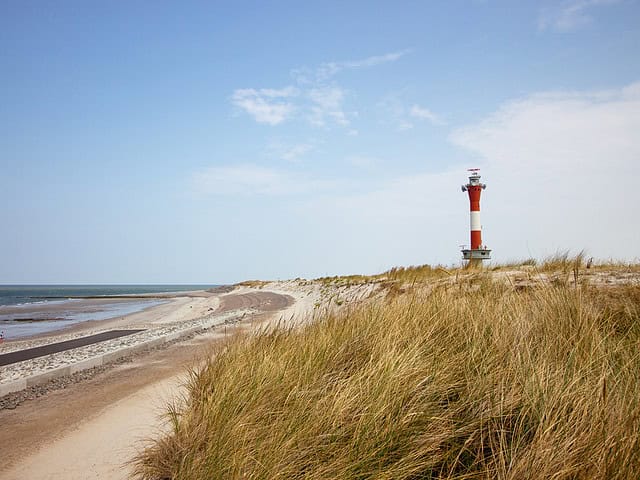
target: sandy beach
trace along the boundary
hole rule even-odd
[[[144,444],[144,440],[163,428],[162,407],[180,395],[180,387],[189,366],[197,364],[215,342],[236,331],[255,328],[271,321],[291,321],[308,317],[321,298],[317,286],[302,287],[294,282],[281,282],[266,289],[238,287],[232,292],[193,292],[171,295],[166,303],[121,318],[78,324],[59,333],[3,344],[0,353],[38,346],[88,335],[112,329],[145,329],[143,333],[129,336],[126,341],[118,339],[0,368],[0,385],[20,377],[58,368],[66,363],[74,365],[130,347],[125,343],[146,342],[171,337],[172,341],[146,351],[141,351],[102,367],[95,375],[20,403],[16,408],[0,410],[0,456],[3,466],[0,479],[103,479],[128,478],[131,473],[130,460]]]

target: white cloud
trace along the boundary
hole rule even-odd
[[[412,117],[429,121],[431,124],[439,126],[446,124],[440,117],[428,109],[415,104],[414,104],[409,111],[409,115]]]
[[[338,65],[341,65],[345,68],[357,68],[377,66],[378,65],[395,61],[407,54],[411,52],[408,48],[404,50],[400,51],[377,56],[373,56],[360,60],[343,62],[342,64],[338,63]]]
[[[394,92],[387,94],[377,105],[382,109],[386,118],[389,123],[393,124],[398,131],[406,131],[414,128],[414,120],[425,120],[436,126],[441,126],[446,124],[442,118],[427,108],[414,104],[410,107],[407,107],[406,94],[403,92]]]
[[[197,193],[204,193],[220,195],[254,193],[274,193],[279,191],[288,183],[288,179],[284,176],[270,169],[253,165],[240,165],[234,166],[213,167],[197,172],[193,178]]]
[[[340,180],[329,180],[313,178],[307,175],[289,171],[259,166],[254,164],[242,164],[207,168],[194,173],[192,177],[192,182],[195,193],[202,195],[217,195],[226,196],[247,195],[278,196],[308,194],[316,194],[333,190],[340,187],[344,182]]]
[[[346,158],[347,162],[356,167],[363,169],[370,169],[379,165],[383,163],[378,158],[370,156],[364,155],[351,155]]]
[[[304,143],[288,144],[277,140],[269,143],[267,149],[269,155],[284,160],[291,162],[297,162],[302,157],[313,150],[314,146],[310,143]]]
[[[568,32],[590,24],[594,20],[590,12],[596,7],[598,7],[620,3],[620,0],[566,0],[557,7],[543,9],[540,14],[538,24],[539,29],[543,30],[551,28],[561,32]]]
[[[408,118],[404,100],[402,99],[403,93],[401,92],[393,92],[384,96],[377,104],[378,108],[382,110],[382,116],[385,123],[389,123],[395,126],[398,131],[405,131],[413,128],[413,123]]]
[[[479,123],[455,130],[450,141],[472,153],[476,160],[441,172],[421,172],[399,177],[377,177],[376,181],[362,177],[357,189],[319,198],[311,196],[299,207],[300,215],[309,215],[321,226],[332,225],[335,230],[323,237],[320,231],[313,234],[323,238],[322,246],[335,254],[336,261],[325,266],[327,272],[354,271],[380,271],[393,265],[422,263],[459,262],[458,244],[469,244],[468,199],[458,186],[467,181],[467,167],[481,167],[482,181],[488,185],[482,196],[483,242],[492,248],[495,261],[540,257],[567,249],[577,252],[584,248],[591,255],[601,258],[637,259],[640,231],[635,204],[636,168],[640,155],[640,83],[616,90],[589,92],[558,92],[538,94],[509,102]],[[366,166],[369,158],[352,158],[348,161]],[[341,233],[334,242],[336,231]]]
[[[314,148],[308,144],[298,144],[292,146],[284,151],[282,153],[281,157],[285,160],[289,161],[293,161],[297,160],[302,156],[311,151]]]
[[[531,95],[508,102],[481,121],[453,131],[450,138],[453,143],[468,152],[473,160],[463,165],[454,163],[444,172],[417,171],[400,177],[379,170],[392,162],[375,165],[377,175],[366,175],[366,167],[376,160],[365,156],[345,159],[365,169],[352,181],[319,179],[295,169],[279,170],[247,165],[215,168],[199,172],[193,179],[204,193],[231,195],[234,205],[243,205],[242,195],[253,208],[268,194],[278,212],[286,211],[277,227],[269,226],[272,237],[282,233],[279,245],[286,245],[294,275],[332,275],[337,273],[378,272],[395,265],[460,262],[458,245],[469,242],[468,197],[460,191],[459,185],[466,182],[467,167],[481,167],[482,181],[488,185],[482,196],[483,242],[492,248],[495,261],[540,257],[558,250],[586,248],[589,254],[598,258],[637,259],[640,231],[635,204],[636,173],[640,150],[640,83],[623,88],[591,92],[554,92]],[[287,243],[291,233],[295,231],[296,241]]]
[[[395,264],[455,262],[459,259],[458,245],[468,242],[468,200],[458,187],[466,181],[466,167],[481,167],[482,181],[489,186],[482,196],[483,241],[491,248],[496,261],[545,256],[563,249],[582,250],[598,258],[634,259],[638,257],[640,230],[635,206],[636,172],[640,151],[640,82],[623,88],[601,91],[540,93],[508,102],[478,123],[454,130],[450,136],[451,142],[472,154],[475,161],[440,172],[418,171],[402,177],[382,175],[376,160],[366,156],[346,158],[348,162],[363,169],[376,167],[377,175],[359,175],[357,180],[319,179],[305,173],[264,168],[253,165],[214,168],[200,172],[194,178],[201,191],[214,194],[287,196],[286,205],[292,215],[297,215],[309,239],[318,238],[318,247],[333,252],[330,263],[323,265],[327,272],[381,270]]]
[[[328,119],[342,126],[346,126],[350,124],[346,114],[343,109],[343,104],[345,97],[345,92],[342,88],[335,86],[327,87],[313,88],[307,93],[312,103],[311,108],[310,121],[313,125],[320,126],[325,126]]]
[[[417,172],[412,175],[378,180],[351,192],[319,198],[312,198],[298,207],[299,214],[313,218],[320,231],[310,233],[321,239],[321,248],[332,253],[322,266],[322,274],[365,272],[370,273],[381,272],[393,266],[429,263],[433,264],[455,262],[459,259],[458,244],[466,238],[468,226],[468,206],[458,187],[462,174],[451,171],[442,173]]]
[[[617,90],[582,92],[550,92],[537,94],[507,103],[496,112],[478,124],[453,131],[451,138],[453,142],[477,153],[502,167],[539,167],[552,172],[576,168],[600,170],[608,170],[612,166],[630,165],[635,159],[640,158],[640,142],[637,133],[640,122],[640,82]]]
[[[295,110],[294,104],[288,100],[300,94],[296,88],[290,86],[282,89],[239,89],[235,90],[232,96],[232,100],[233,104],[242,109],[254,117],[257,122],[272,125],[276,125],[281,123],[291,116]]]
[[[394,62],[410,52],[410,50],[404,50],[396,52],[388,53],[387,54],[368,57],[364,59],[339,62],[329,62],[321,64],[316,70],[315,75],[317,81],[322,82],[327,80],[343,70],[348,69],[368,68],[386,63]]]
[[[636,169],[640,153],[640,82],[617,90],[586,92],[555,92],[538,94],[508,103],[478,124],[455,130],[450,138],[454,143],[478,155],[492,185],[486,197],[492,201],[493,214],[499,225],[497,247],[506,252],[521,252],[520,257],[526,256],[525,245],[533,249],[532,254],[550,253],[554,248],[585,248],[598,257],[631,258],[637,254],[637,245],[640,240],[640,225],[633,220],[636,215],[632,193],[636,190]]]
[[[395,61],[407,54],[410,50],[404,50],[357,60],[338,62],[327,62],[314,69],[303,68],[292,70],[291,74],[296,80],[301,89],[291,86],[280,89],[236,89],[232,96],[233,104],[250,114],[257,122],[272,125],[277,125],[292,117],[299,110],[313,126],[324,127],[331,123],[345,127],[350,125],[349,117],[356,116],[355,112],[346,113],[343,106],[346,98],[346,91],[334,82],[327,82],[338,73],[346,69],[370,68],[378,65]]]
[[[468,198],[458,186],[466,181],[467,167],[481,167],[482,181],[488,185],[482,196],[483,242],[492,249],[495,262],[541,256],[570,248],[575,252],[584,249],[596,258],[637,259],[640,234],[636,204],[637,165],[640,153],[640,82],[623,88],[605,91],[541,93],[510,101],[478,123],[454,130],[450,137],[452,142],[472,154],[474,160],[464,165],[455,165],[443,172],[418,171],[402,176],[384,175],[375,159],[366,156],[346,158],[351,164],[362,166],[363,170],[354,180],[319,179],[298,170],[280,170],[251,165],[217,167],[199,172],[192,179],[202,193],[232,196],[234,204],[242,205],[241,197],[271,196],[271,202],[281,198],[277,208],[288,213],[278,229],[304,238],[289,245],[296,274],[327,274],[382,271],[392,266],[426,263],[456,263],[460,261],[459,245],[469,242]],[[309,250],[321,255],[322,262],[309,258]],[[376,175],[364,175],[371,164],[376,168]]]

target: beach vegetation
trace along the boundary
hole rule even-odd
[[[198,479],[202,478],[253,479],[489,479],[551,478],[558,479],[633,479],[640,470],[640,286],[636,284],[578,282],[585,268],[583,256],[559,256],[535,266],[568,281],[531,280],[526,289],[491,272],[463,273],[442,268],[411,267],[386,271],[385,295],[317,315],[317,320],[301,328],[269,327],[256,334],[238,335],[221,344],[205,362],[190,371],[185,399],[168,410],[169,430],[156,438],[136,460],[136,474],[143,479]]]
[[[252,288],[256,288],[260,289],[269,284],[269,282],[268,281],[256,280],[248,280],[240,282],[236,285],[241,286],[243,286]]]

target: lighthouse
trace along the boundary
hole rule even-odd
[[[480,266],[483,260],[489,260],[491,251],[482,244],[482,231],[480,219],[480,199],[482,190],[486,188],[485,184],[480,183],[479,168],[467,169],[470,173],[469,182],[461,187],[463,192],[468,192],[470,204],[470,248],[462,248],[463,259],[469,260],[469,266]]]

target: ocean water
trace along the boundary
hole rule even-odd
[[[134,313],[167,301],[159,298],[120,298],[124,295],[157,294],[211,289],[217,285],[27,285],[0,285],[0,332],[6,340],[28,337],[57,330],[82,322],[109,319]]]
[[[49,302],[90,297],[107,297],[117,295],[133,295],[178,292],[209,289],[218,285],[0,285],[0,306],[7,305],[17,305],[42,302]]]

